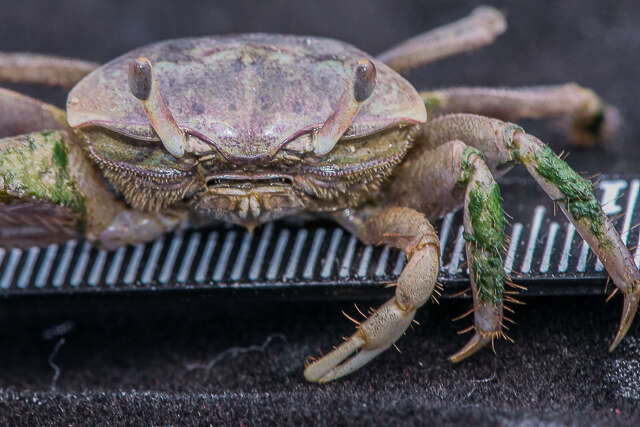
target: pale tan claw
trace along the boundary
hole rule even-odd
[[[332,114],[314,136],[314,150],[316,154],[323,155],[331,151],[353,121],[359,110],[362,103],[368,99],[375,88],[376,82],[376,72],[375,65],[370,60],[364,59],[359,61],[355,68],[353,77],[339,99],[336,108]]]
[[[613,352],[625,336],[633,321],[640,301],[640,291],[624,294],[623,310],[617,334],[609,348],[609,352]]]
[[[183,157],[187,145],[186,134],[179,127],[176,122],[159,90],[150,61],[146,58],[141,57],[130,63],[129,74],[129,86],[132,93],[141,103],[152,125],[158,136],[169,153],[178,158]]]
[[[355,371],[386,350],[398,340],[411,323],[415,314],[415,310],[408,312],[399,307],[394,298],[386,303],[364,322],[358,326],[358,331],[345,342],[328,354],[306,367],[304,374],[308,381],[322,383],[332,381]]]
[[[417,309],[429,299],[436,283],[439,264],[439,243],[434,229],[423,215],[410,208],[388,208],[370,217],[359,231],[362,239],[373,244],[389,244],[407,252],[408,261],[396,284],[394,296],[370,315],[368,319],[361,323],[353,319],[357,324],[357,332],[331,352],[307,366],[304,373],[307,380],[313,382],[328,382],[354,372],[394,344],[411,324]]]

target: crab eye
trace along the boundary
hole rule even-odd
[[[147,58],[140,57],[134,60],[130,65],[128,78],[130,91],[140,102],[155,131],[161,140],[164,146],[170,154],[177,158],[184,156],[186,145],[186,134],[179,127],[176,122],[158,88],[157,82],[154,75],[151,63]]]
[[[331,151],[353,121],[362,103],[370,97],[376,85],[376,68],[372,61],[366,59],[359,60],[354,70],[353,76],[348,86],[343,93],[338,101],[337,107],[314,136],[314,150],[316,154],[323,155]]]

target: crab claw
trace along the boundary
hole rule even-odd
[[[130,64],[128,79],[129,85],[131,92],[141,103],[144,110],[150,121],[152,126],[162,142],[167,151],[175,157],[179,158],[183,156],[187,145],[185,132],[180,129],[175,120],[160,92],[153,72],[151,63],[147,58],[139,57]]]
[[[624,294],[623,309],[619,327],[615,338],[609,348],[609,352],[613,352],[625,336],[633,321],[640,301],[640,291]]]
[[[372,61],[365,59],[361,59],[356,65],[352,79],[338,101],[336,109],[317,132],[314,138],[314,150],[316,154],[323,155],[331,151],[353,121],[362,103],[369,98],[376,86],[376,68]]]
[[[406,311],[400,307],[394,297],[380,307],[368,320],[359,325],[357,332],[328,354],[310,364],[305,368],[304,375],[307,381],[323,383],[337,379],[355,371],[389,348],[395,341],[399,339],[412,322],[415,314],[415,310]]]

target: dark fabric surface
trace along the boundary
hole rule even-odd
[[[451,323],[450,318],[468,308],[466,301],[442,301],[440,306],[430,303],[416,318],[421,323],[397,343],[402,353],[390,350],[355,375],[334,383],[320,386],[305,383],[302,377],[303,359],[332,347],[338,337],[352,333],[352,326],[339,312],[356,313],[351,303],[254,301],[219,301],[196,299],[154,298],[141,301],[132,296],[128,299],[83,299],[60,301],[58,305],[21,301],[5,308],[0,343],[3,370],[0,380],[0,421],[16,424],[131,422],[137,424],[199,423],[260,425],[274,423],[343,423],[388,425],[401,422],[466,423],[470,419],[486,424],[555,422],[585,424],[631,423],[640,416],[640,364],[640,328],[635,324],[623,346],[611,356],[606,351],[619,315],[617,303],[604,306],[602,298],[556,298],[528,299],[529,304],[517,310],[518,323],[510,332],[516,343],[496,342],[497,357],[489,349],[455,367],[445,360],[468,338],[455,333],[469,322]],[[42,333],[55,327],[69,329],[60,345],[58,336],[46,340]],[[53,355],[51,362],[59,368],[58,378],[48,360]],[[378,302],[360,301],[362,308]]]
[[[634,424],[640,421],[640,329],[637,321],[618,350],[611,356],[605,351],[617,326],[620,298],[604,305],[603,298],[532,299],[515,314],[519,324],[510,329],[516,344],[496,343],[497,358],[489,349],[454,367],[445,358],[466,342],[454,332],[464,327],[449,320],[466,309],[468,302],[444,302],[439,306],[430,304],[418,314],[421,324],[398,343],[402,353],[390,350],[360,372],[344,380],[324,386],[307,385],[302,378],[303,358],[325,351],[353,329],[339,310],[354,311],[351,303],[213,300],[194,296],[120,297],[115,298],[27,299],[2,301],[0,316],[0,424],[219,424],[242,425],[283,424],[468,424],[472,418],[476,424]],[[258,2],[80,1],[3,3],[0,18],[0,49],[64,54],[103,62],[141,44],[164,38],[231,32],[262,31],[322,35],[343,39],[374,53],[421,31],[466,15],[476,4],[470,1],[390,1]],[[572,0],[561,2],[490,2],[508,11],[510,30],[491,47],[412,72],[408,78],[420,88],[455,85],[521,85],[558,83],[572,80],[595,89],[620,109],[626,124],[611,146],[587,152],[573,151],[568,161],[579,170],[613,173],[637,173],[637,142],[640,138],[638,82],[640,74],[640,9],[634,1],[605,2]],[[546,138],[557,149],[567,148],[562,137],[544,125],[526,123],[531,131]],[[57,91],[11,86],[61,105],[65,95]],[[188,370],[189,364],[210,362],[211,368]],[[52,389],[56,365],[60,371]]]

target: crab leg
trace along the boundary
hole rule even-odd
[[[516,125],[485,117],[468,114],[455,114],[441,117],[426,123],[424,127],[424,145],[435,147],[453,139],[461,140],[485,153],[488,165],[492,171],[518,163],[522,164],[545,192],[555,201],[602,262],[613,281],[624,295],[623,312],[617,334],[611,346],[610,351],[617,346],[626,333],[635,315],[640,297],[640,274],[631,255],[612,224],[604,214],[592,190],[590,183],[575,172],[548,147],[535,137],[527,134]]]
[[[109,191],[96,167],[88,158],[74,132],[67,126],[64,112],[55,107],[11,91],[0,89],[0,181],[3,185],[0,203],[0,247],[43,245],[83,237],[109,248],[129,243],[137,243],[150,240],[177,226],[186,219],[186,211],[168,211],[161,214],[140,212],[128,208]]]
[[[503,14],[495,8],[488,6],[480,6],[472,11],[470,15],[460,20],[432,30],[407,40],[396,46],[380,54],[377,58],[397,71],[404,72],[422,65],[450,56],[482,47],[491,43],[506,30],[506,22]]]
[[[6,89],[0,88],[0,137],[10,136],[28,133],[44,129],[67,129],[67,125],[64,111],[53,106],[15,92]]]
[[[357,332],[328,354],[308,365],[304,373],[307,380],[313,382],[328,382],[353,372],[393,345],[410,325],[417,309],[429,299],[436,282],[439,263],[439,242],[433,227],[423,215],[409,208],[390,208],[379,213],[367,220],[361,230],[361,238],[366,242],[374,244],[388,244],[405,251],[408,257],[408,262],[397,282],[394,296],[371,314],[367,320],[358,323]]]
[[[73,86],[81,79],[96,68],[98,64],[91,62],[54,56],[25,53],[4,53],[0,52],[0,81],[19,83],[39,84],[69,88]]]
[[[620,120],[616,109],[603,103],[601,99],[591,90],[572,83],[562,85],[515,88],[458,87],[426,91],[421,93],[430,114],[439,115],[454,113],[467,113],[480,114],[504,120],[515,120],[523,118],[537,119],[557,117],[567,117],[570,122],[569,136],[580,146],[589,146],[599,137],[607,138],[614,132]]]
[[[478,149],[471,147],[460,141],[454,140],[439,145],[432,149],[419,145],[389,184],[395,191],[389,191],[384,205],[404,205],[428,214],[430,218],[436,218],[464,204],[464,226],[467,256],[474,307],[468,314],[473,313],[474,323],[474,335],[465,347],[450,358],[453,362],[457,362],[469,356],[496,338],[503,337],[503,306],[505,274],[503,267],[504,215],[501,204],[499,188],[484,160],[484,156]],[[420,182],[417,186],[412,182]]]

